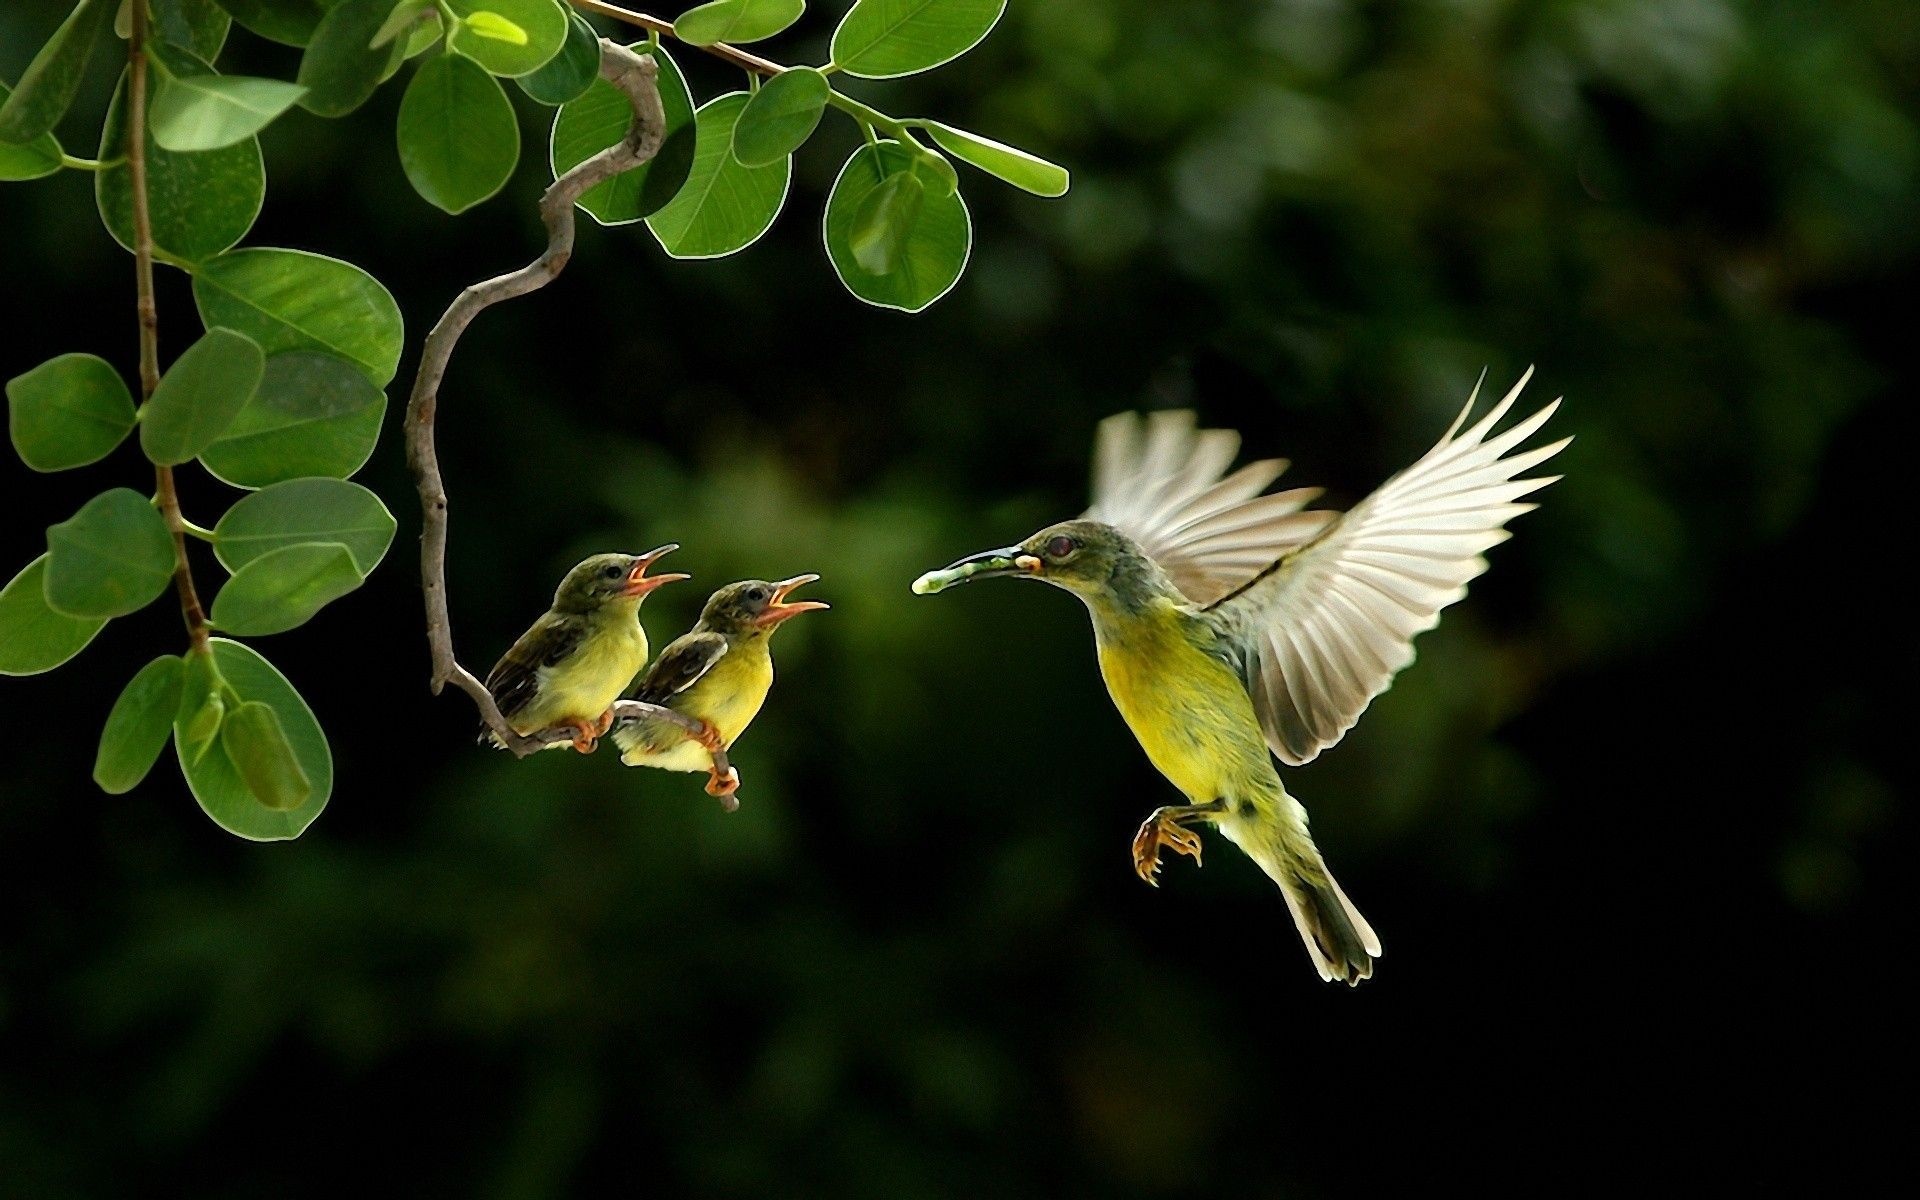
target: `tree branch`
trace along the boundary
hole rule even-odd
[[[664,36],[678,38],[673,24],[666,20],[597,0],[569,0],[573,7]],[[786,70],[783,66],[726,43],[716,43],[695,47],[749,72],[770,77]]]
[[[523,757],[572,736],[572,730],[543,730],[524,736],[510,728],[485,684],[457,660],[452,641],[445,571],[448,530],[448,501],[437,457],[435,430],[439,391],[458,340],[477,316],[492,305],[536,291],[552,281],[566,266],[574,249],[577,201],[588,189],[651,161],[665,137],[665,118],[657,86],[655,60],[602,39],[600,75],[626,94],[635,114],[625,138],[564,173],[544,192],[538,207],[549,237],[546,248],[527,267],[466,287],[428,334],[406,413],[407,453],[422,503],[421,575],[432,664],[431,690],[438,695],[450,681],[471,697],[488,729],[516,756]],[[695,734],[701,724],[671,710],[635,701],[620,701],[615,707],[617,716],[657,716]],[[730,768],[724,751],[713,754],[715,769],[724,775]]]
[[[138,315],[140,379],[143,406],[151,398],[161,381],[158,360],[158,324],[153,267],[154,246],[148,197],[145,147],[148,67],[146,44],[149,31],[148,0],[131,0],[130,14],[128,102],[129,112],[126,158],[131,186]],[[186,524],[180,509],[172,467],[156,466],[156,503],[173,537],[175,556],[174,582],[193,653],[206,653],[209,648],[209,625],[194,582],[186,547]]]

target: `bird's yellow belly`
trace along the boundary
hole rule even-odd
[[[528,731],[565,723],[590,721],[604,714],[646,664],[648,649],[646,640],[636,624],[633,634],[592,638],[575,653],[560,664],[539,670],[539,698],[517,717]]]
[[[719,734],[723,745],[730,748],[761,710],[774,678],[770,659],[763,655],[757,662],[751,652],[724,657],[686,693],[674,698],[671,705],[680,714],[708,722]],[[687,738],[680,727],[658,722],[647,725],[643,732],[622,739],[622,761],[628,765],[643,765],[670,771],[701,772],[710,769],[711,757],[703,747]]]
[[[1240,679],[1223,663],[1176,637],[1144,644],[1101,644],[1099,656],[1102,674],[1119,711],[1155,767],[1196,805],[1244,793],[1250,776],[1272,772],[1251,702]]]

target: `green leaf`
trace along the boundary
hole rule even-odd
[[[650,229],[671,257],[689,259],[720,257],[746,248],[767,231],[785,201],[791,177],[791,160],[785,157],[766,167],[749,167],[736,160],[731,151],[734,127],[748,100],[747,92],[734,92],[716,98],[697,110],[695,159],[686,183],[667,205],[647,219]]]
[[[359,576],[370,575],[390,546],[396,527],[395,519],[376,495],[360,485],[340,480],[313,478],[279,483],[244,498],[231,507],[215,527],[214,552],[226,569],[237,574],[262,557],[290,547],[318,542],[344,545]]]
[[[774,36],[791,26],[805,12],[805,0],[712,0],[682,14],[674,23],[674,34],[677,39],[692,45],[705,46],[720,43],[749,43]]]
[[[217,150],[247,140],[295,104],[306,92],[301,86],[271,79],[181,72],[161,79],[149,117],[154,141],[165,150],[183,153]]]
[[[601,54],[597,32],[576,12],[568,10],[568,34],[560,51],[539,69],[518,79],[520,88],[535,101],[551,106],[557,106],[579,99],[598,77]]]
[[[449,6],[462,20],[449,33],[449,48],[472,59],[493,75],[516,77],[532,73],[552,59],[566,42],[569,24],[566,12],[556,0],[449,0]],[[510,28],[521,33],[520,41],[502,37]]]
[[[200,59],[210,62],[216,59],[224,45],[230,28],[230,18],[215,0],[151,0],[150,11],[153,31],[162,42],[188,50]]]
[[[1014,147],[956,128],[929,121],[924,125],[935,143],[955,156],[1004,181],[1037,195],[1055,197],[1065,194],[1069,186],[1069,174],[1066,169]]]
[[[140,441],[147,458],[159,465],[172,466],[189,461],[218,439],[253,396],[263,374],[264,354],[250,338],[226,328],[214,327],[193,344],[170,367],[140,414]]]
[[[182,747],[183,771],[191,791],[209,817],[230,833],[255,841],[287,840],[299,836],[325,808],[331,793],[333,766],[328,743],[312,712],[284,676],[251,648],[225,639],[213,639],[211,650],[221,674],[243,707],[247,702],[263,702],[274,711],[286,740],[312,791],[305,800],[290,810],[275,810],[260,802],[222,744],[216,740],[193,762],[183,737],[186,716],[175,721],[176,745]]]
[[[110,364],[93,355],[65,353],[7,382],[11,441],[24,462],[36,471],[49,472],[81,466],[100,460],[117,447],[134,425],[133,401],[126,383]]]
[[[32,180],[56,173],[63,167],[63,148],[50,131],[22,144],[0,141],[0,182]],[[0,80],[0,105],[11,95],[11,89]]]
[[[943,155],[935,151],[922,148],[915,155],[910,170],[934,195],[947,196],[954,194],[958,189],[958,172],[951,162]]]
[[[204,326],[225,326],[247,335],[269,356],[292,350],[310,350],[333,354],[359,364],[378,386],[384,387],[395,375],[404,337],[402,318],[394,299],[373,277],[349,263],[308,252],[269,248],[250,248],[225,254],[196,266],[192,288]]]
[[[971,219],[959,193],[943,196],[930,189],[907,224],[894,268],[885,274],[874,273],[860,262],[853,245],[854,234],[868,199],[888,178],[911,168],[916,155],[896,142],[886,141],[859,149],[843,168],[828,199],[824,223],[824,237],[829,257],[841,280],[853,294],[868,303],[909,312],[920,312],[949,291],[963,273],[971,247]]]
[[[666,136],[659,153],[648,163],[602,183],[583,194],[578,205],[602,225],[616,226],[641,220],[662,208],[683,187],[694,158],[696,127],[692,97],[679,68],[664,50],[653,50],[658,69],[657,83],[666,123]],[[556,115],[551,138],[550,162],[556,177],[625,137],[633,119],[632,107],[623,91],[597,77],[580,98],[562,106]],[[638,42],[631,48],[644,51],[647,44]]]
[[[248,701],[227,716],[221,728],[221,746],[250,792],[266,808],[282,812],[297,808],[312,795],[312,783],[303,770],[273,708],[261,701]]]
[[[865,78],[890,78],[923,72],[960,56],[984,39],[1003,14],[1007,0],[859,0],[836,29],[831,44],[832,61],[848,74]]]
[[[738,162],[749,167],[770,165],[796,151],[812,135],[820,120],[832,90],[825,76],[812,67],[795,67],[785,71],[764,83],[749,99],[733,130],[731,151]]]
[[[386,397],[358,365],[333,355],[295,350],[267,359],[261,382],[252,399],[218,440],[199,455],[203,464],[214,476],[236,487],[255,489],[303,477],[347,478],[363,467],[375,446],[386,407]]]
[[[176,743],[184,763],[197,764],[216,743],[226,712],[223,690],[227,685],[211,652],[205,653],[189,653],[185,658],[180,703],[174,719]]]
[[[865,270],[877,276],[891,275],[899,266],[908,237],[924,205],[927,189],[910,168],[889,176],[861,202],[849,232],[848,243],[856,262]]]
[[[167,744],[181,701],[186,663],[180,656],[169,655],[153,659],[132,678],[117,699],[104,726],[92,774],[96,784],[109,794],[121,794],[131,790],[145,778]]]
[[[150,124],[146,144],[149,207],[155,243],[164,255],[182,263],[195,263],[218,254],[239,242],[258,217],[265,195],[265,169],[258,141],[250,137],[219,150],[181,154],[159,147]],[[96,201],[103,220],[115,239],[130,250],[133,245],[132,191],[130,171],[124,164],[95,174]],[[123,71],[103,128],[100,156],[107,159],[123,156],[127,139],[128,74]],[[211,69],[190,59],[186,51],[175,48],[169,57],[188,60],[200,72],[211,73]]]
[[[424,24],[431,18],[437,21],[437,13],[432,0],[399,0],[369,43],[369,49],[378,50],[398,39],[408,45],[417,26]]]
[[[308,91],[300,100],[302,107],[324,117],[339,117],[355,110],[369,98],[389,71],[403,59],[405,45],[397,40],[376,49],[370,45],[393,8],[394,0],[342,0],[320,20],[301,60],[296,81]]]
[[[288,631],[309,621],[322,607],[358,588],[364,580],[345,544],[304,542],[268,552],[253,560],[236,572],[215,598],[210,615],[213,625],[224,632],[245,636],[262,636]]]
[[[263,38],[296,47],[307,46],[312,39],[322,19],[339,0],[218,0],[219,4],[243,27]]]
[[[165,522],[146,497],[128,488],[116,488],[93,498],[70,520],[50,527],[47,533],[49,553],[44,584],[46,603],[66,615],[85,618],[111,618],[135,612],[160,596],[171,582],[175,567],[174,543]]]
[[[49,556],[44,554],[33,561],[0,590],[0,675],[20,676],[37,674],[52,670],[78,654],[106,624],[105,618],[79,618],[57,611],[47,603],[44,580]]]
[[[520,152],[519,128],[513,108],[498,82],[477,64],[455,53],[429,60],[415,74],[406,91],[398,116],[397,143],[403,168],[414,189],[426,200],[450,214],[457,214],[495,195],[511,177]]]
[[[0,143],[31,143],[52,130],[71,105],[85,74],[86,66],[96,44],[103,38],[117,8],[114,0],[81,0],[30,62],[12,93],[0,105]]]

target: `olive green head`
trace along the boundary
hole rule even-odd
[[[682,573],[646,574],[648,568],[661,557],[677,548],[677,544],[669,544],[640,555],[605,553],[587,558],[570,570],[555,593],[553,611],[568,613],[590,613],[615,602],[637,606],[648,593],[662,584],[690,578]]]
[[[1048,526],[1018,544],[969,556],[937,571],[927,573],[913,583],[914,593],[932,594],[958,584],[992,576],[1010,576],[1034,579],[1059,586],[1087,599],[1103,598],[1153,587],[1157,571],[1135,542],[1112,526],[1097,521],[1077,519]]]
[[[804,612],[829,609],[828,603],[815,600],[789,601],[790,593],[805,584],[818,581],[819,575],[804,574],[780,581],[746,580],[727,585],[714,592],[703,609],[699,624],[706,630],[732,636],[769,634],[783,622]]]

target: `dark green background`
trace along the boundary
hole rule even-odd
[[[0,1191],[10,1195],[331,1195],[378,1185],[429,1195],[1264,1197],[1498,1185],[1535,1146],[1556,1151],[1541,1187],[1701,1163],[1748,1183],[1802,1158],[1831,1173],[1893,1148],[1864,1126],[1876,1082],[1905,1074],[1903,957],[1913,931],[1908,673],[1914,665],[1910,461],[1919,162],[1920,8],[1903,0],[1360,4],[1335,0],[1019,0],[992,39],[953,68],[856,93],[1029,146],[1074,168],[1072,194],[1044,202],[968,174],[976,252],[960,288],[918,319],[865,308],[840,291],[818,242],[819,205],[856,134],[834,119],[800,157],[791,205],[764,242],[721,263],[667,263],[643,230],[589,228],[558,286],[481,318],[446,386],[441,446],[453,502],[452,597],[461,652],[483,670],[585,552],[679,541],[695,579],[646,606],[657,641],[683,628],[708,585],[815,570],[835,610],[782,633],[774,698],[738,750],[745,803],[724,816],[691,778],[622,770],[610,754],[517,763],[473,746],[470,704],[426,694],[409,482],[391,436],[365,474],[403,521],[395,552],[369,587],[261,648],[304,690],[334,738],[340,779],[329,811],[297,844],[247,846],[205,821],[169,766],[125,798],[88,785],[95,734],[124,678],[181,637],[166,608],[114,624],[78,661],[45,678],[0,681]],[[1003,583],[920,600],[905,589],[917,572],[1079,510],[1092,425],[1118,408],[1191,404],[1346,505],[1432,443],[1484,365],[1500,388],[1533,361],[1537,402],[1565,393],[1566,474],[1350,738],[1291,779],[1337,872],[1386,942],[1378,978],[1352,993],[1315,980],[1277,893],[1224,842],[1145,889],[1125,853],[1137,820],[1169,796],[1102,694],[1083,613],[1065,595]],[[451,220],[408,191],[391,141],[397,86],[342,122],[295,114],[268,131],[269,206],[249,241],[339,254],[390,285],[417,340],[458,287],[534,252],[547,113],[524,104],[528,155],[505,195]],[[87,176],[0,188],[0,264],[14,311],[0,336],[0,375],[76,350],[135,366],[131,264],[94,222]],[[46,478],[0,461],[0,567],[9,575],[94,490],[143,478],[130,448],[99,469]],[[39,0],[0,11],[0,72],[15,77],[59,5]],[[186,286],[167,274],[160,303],[168,357],[195,333]],[[84,154],[111,78],[101,66],[63,133]],[[286,77],[293,56],[249,39],[228,61]],[[831,11],[774,47],[794,59],[823,54]],[[228,497],[196,478],[187,511],[208,524]],[[702,96],[738,82],[682,52]]]

